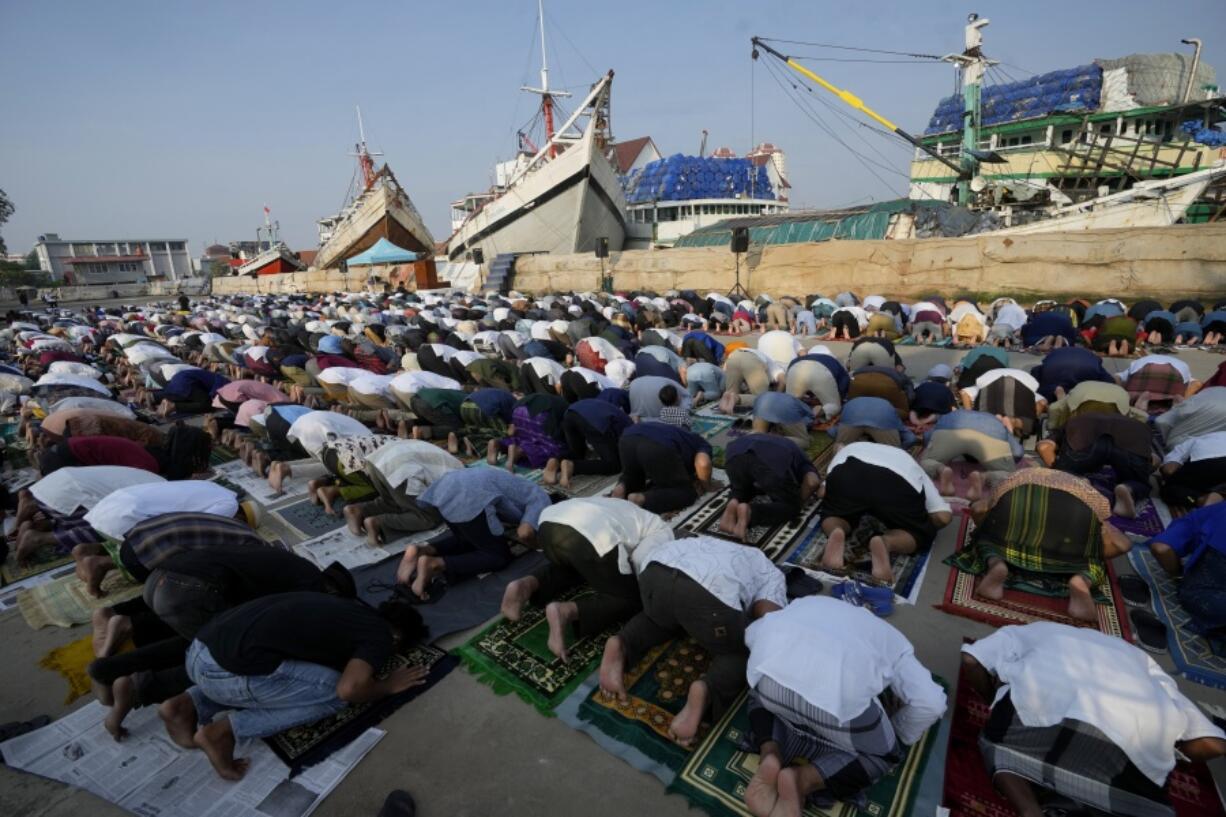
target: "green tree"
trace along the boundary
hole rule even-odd
[[[0,225],[6,223],[15,211],[15,207],[3,189],[0,189]],[[0,254],[7,254],[7,247],[2,236],[0,236]]]
[[[25,259],[25,270],[36,271],[40,270],[40,262],[36,251],[32,249],[27,255]]]

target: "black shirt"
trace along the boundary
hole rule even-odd
[[[220,589],[229,606],[236,606],[250,600],[276,594],[300,591],[324,592],[327,588],[323,572],[311,562],[291,552],[273,546],[255,547],[247,545],[216,545],[209,548],[179,553],[163,561],[159,566],[162,570],[203,580]]]
[[[375,610],[361,601],[312,592],[295,592],[268,596],[245,603],[214,618],[196,636],[209,650],[215,661],[226,670],[237,675],[266,675],[274,672],[283,660],[296,660],[323,665],[341,672],[352,658],[362,659],[379,671],[391,655],[393,648],[393,629]]]

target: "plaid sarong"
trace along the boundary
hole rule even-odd
[[[979,745],[989,774],[1010,773],[1081,803],[1121,817],[1173,817],[1175,812],[1164,791],[1135,767],[1122,750],[1097,728],[1087,723],[1069,719],[1050,727],[1026,727],[1021,720],[1007,695],[994,706],[979,739]]]
[[[1129,377],[1124,386],[1134,402],[1142,393],[1149,392],[1151,407],[1155,402],[1169,404],[1174,397],[1185,395],[1186,385],[1179,371],[1167,363],[1146,365]]]
[[[480,453],[484,453],[484,449],[492,439],[501,439],[507,435],[507,424],[497,416],[486,416],[475,403],[466,400],[460,407],[460,415],[463,425],[463,433]]]

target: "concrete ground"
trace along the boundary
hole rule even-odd
[[[654,777],[638,772],[555,718],[546,718],[514,696],[499,697],[461,668],[382,723],[388,734],[315,812],[322,817],[374,817],[388,790],[401,787],[413,793],[423,817],[501,814],[507,817],[549,815],[617,817],[629,814],[692,816],[687,800],[667,793]],[[39,668],[37,661],[51,649],[82,637],[88,628],[30,630],[16,611],[0,616],[0,640],[6,660],[0,661],[0,722],[23,720],[45,713],[57,718],[88,701],[63,706],[64,683],[57,675]],[[992,633],[992,627],[934,610],[942,597],[949,571],[940,561],[953,551],[957,523],[943,530],[936,540],[917,606],[902,605],[889,620],[911,640],[922,663],[952,683],[957,676],[959,648],[963,636],[982,637]],[[0,768],[0,814],[27,817],[101,817],[125,813],[89,794],[58,783]],[[899,347],[910,371],[919,378],[937,363],[955,364],[962,352],[938,349]],[[1223,358],[1202,352],[1180,352],[1197,377],[1209,376]],[[1179,686],[1192,699],[1226,706],[1226,692],[1180,680]],[[1217,761],[1213,770],[1220,787],[1226,783],[1226,763]],[[469,638],[474,631],[443,639],[442,645],[449,648]],[[1027,369],[1039,359],[1016,354],[1014,364]],[[1108,360],[1106,365],[1115,372],[1127,366],[1126,361]],[[830,344],[836,355],[845,358],[848,344]],[[1125,559],[1114,564],[1120,573],[1130,572]],[[1156,658],[1169,671],[1169,658]]]

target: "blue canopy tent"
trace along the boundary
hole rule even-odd
[[[347,266],[367,266],[409,263],[418,260],[418,254],[400,247],[392,243],[385,238],[380,238],[376,243],[363,252],[347,259]]]

